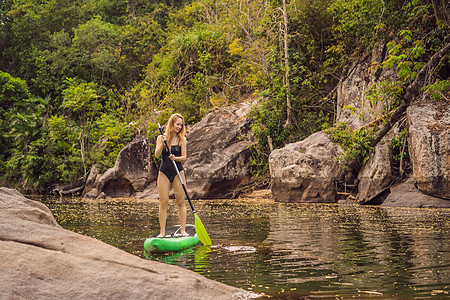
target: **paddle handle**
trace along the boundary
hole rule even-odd
[[[175,161],[173,159],[172,161],[173,165],[181,182],[182,186],[189,203],[193,213],[196,213],[191,200],[188,193],[181,175],[179,171]],[[169,146],[166,139],[164,142],[170,156],[172,154]],[[164,135],[162,128],[158,122],[157,124],[161,135]]]

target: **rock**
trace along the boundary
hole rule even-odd
[[[159,199],[159,194],[157,188],[156,181],[153,181],[153,182],[149,184],[143,192],[136,192],[134,196],[135,197],[138,199]]]
[[[426,194],[446,199],[450,199],[450,183],[449,179],[450,169],[450,104],[448,103],[439,107],[433,103],[427,103],[420,106],[416,105],[408,107],[407,114],[409,129],[408,135],[409,141],[409,151],[413,168],[413,174],[416,181],[417,188]]]
[[[0,273],[0,298],[5,299],[215,299],[252,299],[258,295],[208,279],[196,273],[179,267],[143,259],[94,239],[61,228],[54,219],[49,209],[41,203],[27,199],[15,190],[0,187],[0,254],[2,258]]]
[[[251,154],[251,147],[256,143],[252,135],[250,125],[251,120],[247,117],[252,105],[248,103],[242,103],[225,109],[218,109],[210,113],[205,117],[190,130],[187,138],[188,142],[187,151],[187,160],[184,165],[186,172],[187,188],[192,199],[205,198],[221,198],[229,196],[236,187],[249,181],[252,175],[250,162]]]
[[[116,161],[115,168],[123,177],[131,182],[134,191],[143,191],[147,182],[151,182],[157,179],[156,168],[151,163],[152,147],[147,139],[145,135],[139,135],[120,152]]]
[[[360,204],[368,204],[367,202],[371,201],[374,197],[380,195],[390,186],[394,179],[392,164],[393,155],[390,140],[399,134],[398,126],[394,126],[388,133],[376,146],[374,152],[364,165],[358,175],[358,194],[357,199]],[[369,203],[372,204],[381,204],[381,202],[375,203]]]
[[[157,172],[156,168],[151,161],[152,148],[145,135],[140,135],[122,149],[118,156],[114,167],[108,170],[101,176],[96,179],[94,183],[89,185],[93,187],[85,190],[85,197],[90,198],[107,197],[127,197],[132,195],[136,192],[140,192],[144,190],[148,183],[156,180]]]
[[[385,109],[381,103],[374,105],[369,101],[365,94],[374,84],[386,79],[395,80],[395,72],[389,68],[383,69],[379,68],[374,71],[370,71],[371,65],[375,62],[382,62],[386,57],[386,45],[382,43],[378,43],[374,49],[371,55],[356,61],[348,67],[347,74],[339,83],[337,87],[337,122],[347,122],[351,127],[355,129],[360,127],[375,120],[377,113]]]
[[[318,132],[299,142],[288,144],[283,148],[272,151],[269,157],[269,165],[272,183],[271,189],[274,200],[280,202],[327,202],[331,203],[337,201],[336,195],[335,182],[343,178],[344,174],[343,167],[336,158],[342,150],[339,147],[335,146],[324,132]]]
[[[414,182],[414,178],[409,178],[411,179],[395,187],[391,188],[391,193],[387,197],[385,201],[380,206],[387,207],[405,207],[428,208],[450,208],[450,200],[446,200],[439,198],[427,195],[423,193],[415,187]]]

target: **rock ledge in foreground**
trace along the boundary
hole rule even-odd
[[[257,298],[256,294],[210,280],[192,271],[154,261],[145,260],[97,240],[64,229],[58,225],[48,208],[42,203],[27,199],[15,190],[1,187],[0,192],[0,255],[3,259],[0,274],[0,294],[2,299],[215,299],[246,299]]]

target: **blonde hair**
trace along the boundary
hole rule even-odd
[[[172,115],[171,116],[166,125],[164,134],[165,134],[167,141],[170,142],[172,135],[174,132],[174,124],[179,117],[182,121],[182,128],[178,134],[179,141],[182,141],[185,137],[186,132],[185,127],[184,119],[181,114],[177,113],[176,113]]]

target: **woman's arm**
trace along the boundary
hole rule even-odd
[[[155,156],[156,158],[160,157],[163,149],[164,145],[165,136],[161,135],[160,134],[157,138],[155,150]]]

